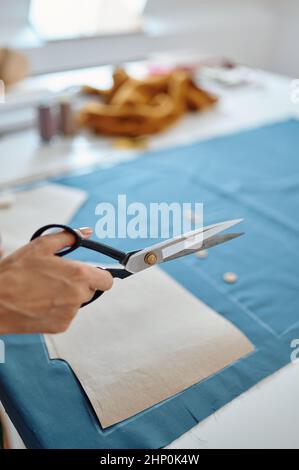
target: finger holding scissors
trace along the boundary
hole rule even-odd
[[[123,252],[108,245],[85,238],[77,231],[66,225],[58,224],[52,224],[44,226],[37,230],[30,239],[32,240],[49,233],[54,230],[64,230],[72,235],[74,241],[72,245],[56,253],[57,256],[64,256],[82,247],[103,254],[117,261],[123,267],[117,268],[107,268],[113,277],[123,279],[153,266],[159,264],[185,256],[189,254],[213,247],[238,237],[244,233],[231,233],[219,235],[222,232],[240,223],[244,219],[235,219],[203,227],[153,245],[144,249],[132,252]],[[83,304],[82,307],[94,301],[102,295],[103,291],[97,290],[91,300]]]

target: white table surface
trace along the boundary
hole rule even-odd
[[[168,447],[172,448],[299,448],[299,365],[291,364],[257,385],[203,421]],[[168,131],[150,139],[150,148],[157,149],[233,132],[293,116],[299,116],[299,105],[291,102],[291,80],[256,70],[254,74],[255,85],[227,90],[219,90],[221,97],[220,103],[217,108],[203,114],[189,115]],[[134,152],[116,151],[112,148],[111,140],[95,138],[88,135],[81,135],[72,140],[58,139],[48,146],[42,146],[35,130],[31,129],[13,134],[4,135],[0,140],[0,189],[11,187],[22,182],[93,165],[110,165],[122,160],[138,157]],[[70,83],[74,76],[77,83],[87,82],[94,84],[101,76],[101,83],[108,83],[111,70],[106,67],[50,75],[40,78],[29,79],[23,89],[30,90],[35,87],[57,91]],[[13,445],[19,446],[19,440],[12,436]],[[140,66],[135,66],[137,74],[141,72]],[[21,86],[19,92],[21,97],[23,90]]]

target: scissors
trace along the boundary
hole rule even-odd
[[[140,250],[131,252],[124,252],[102,243],[83,238],[78,231],[66,225],[58,224],[52,224],[44,226],[37,230],[31,238],[31,241],[55,229],[61,229],[73,235],[74,243],[70,246],[56,253],[56,255],[62,257],[72,252],[81,247],[103,254],[117,261],[124,268],[106,268],[114,278],[118,278],[123,279],[150,267],[159,264],[185,256],[189,254],[213,247],[243,235],[243,232],[239,233],[218,234],[243,221],[243,219],[235,219],[199,228]],[[94,296],[87,302],[81,305],[81,307],[85,306],[94,301],[102,295],[104,291],[96,290]]]

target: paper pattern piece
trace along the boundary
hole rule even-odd
[[[234,326],[194,296],[158,267],[154,267],[123,280],[115,280],[114,287],[97,301],[82,309],[67,332],[56,335],[46,335],[45,338],[50,358],[63,359],[70,365],[86,393],[103,428],[110,426],[134,415],[178,393],[213,374],[254,350],[248,339]]]
[[[2,240],[5,256],[20,247],[29,242],[32,235],[39,227],[51,223],[60,223],[65,224],[71,219],[85,200],[87,196],[85,191],[56,184],[48,184],[18,192],[16,192],[11,207],[0,209],[0,235]]]

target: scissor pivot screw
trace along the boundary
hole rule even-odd
[[[151,252],[149,252],[144,258],[145,263],[151,266],[155,264],[156,264],[157,260],[157,257],[155,253]]]

